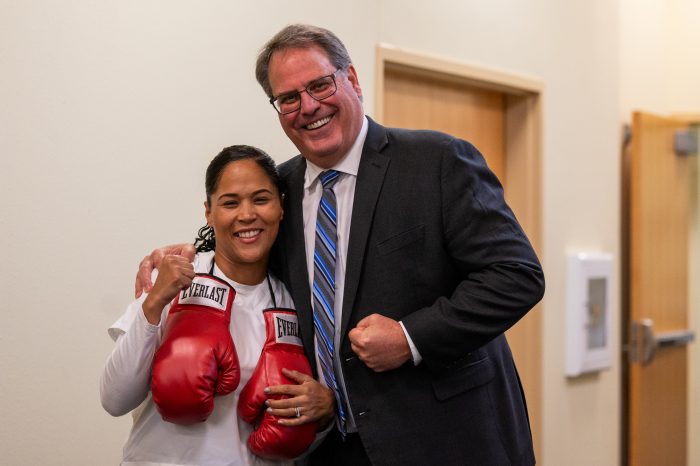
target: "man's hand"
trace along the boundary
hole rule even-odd
[[[411,351],[405,335],[399,322],[379,314],[372,314],[359,321],[356,327],[348,333],[352,349],[357,355],[368,367],[376,372],[382,372],[397,368],[407,361],[411,359]]]
[[[153,284],[151,280],[151,276],[153,269],[159,269],[164,257],[171,255],[177,255],[185,257],[188,262],[193,262],[195,255],[195,249],[193,245],[189,244],[181,244],[171,245],[156,249],[146,256],[140,263],[135,282],[135,298],[140,297],[143,292],[149,292],[153,289]]]
[[[268,412],[273,415],[279,417],[278,424],[288,426],[295,426],[315,421],[319,422],[319,430],[325,429],[335,417],[335,398],[332,390],[324,386],[312,377],[294,370],[282,369],[282,373],[287,377],[293,380],[298,384],[280,385],[265,388],[266,395],[287,395],[288,398],[275,400],[267,399]],[[297,408],[300,416],[296,418]]]
[[[168,255],[162,258],[157,279],[143,305],[143,311],[146,318],[151,324],[157,325],[160,321],[160,317],[163,309],[169,302],[173,300],[180,290],[184,289],[190,286],[195,275],[194,267],[188,258],[177,255]]]

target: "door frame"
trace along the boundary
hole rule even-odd
[[[696,288],[692,288],[689,295],[689,328],[696,330],[696,342],[689,347],[688,354],[688,431],[688,458],[689,464],[700,464],[700,446],[697,441],[692,443],[691,439],[700,439],[700,377],[700,340],[699,336],[700,330],[700,293]],[[698,283],[700,276],[700,164],[699,154],[695,155],[694,169],[691,173],[691,189],[695,190],[696,197],[691,199],[691,233],[689,283]],[[683,113],[671,115],[675,118],[684,118],[700,137],[700,113]]]
[[[505,93],[505,175],[507,187],[506,198],[541,259],[544,252],[541,241],[542,218],[541,117],[541,102],[544,89],[543,82],[531,77],[470,64],[447,58],[398,48],[389,44],[381,43],[376,46],[374,116],[381,123],[384,119],[384,99],[385,77],[387,69],[398,69],[425,76],[437,76],[481,89],[494,90]],[[542,306],[541,302],[519,322],[515,331],[528,335],[527,342],[527,351],[520,351],[517,363],[521,373],[529,375],[525,387],[535,450],[537,455],[541,451],[543,406]]]

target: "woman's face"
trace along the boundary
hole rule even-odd
[[[205,211],[207,222],[214,230],[216,238],[216,253],[217,264],[229,277],[242,283],[247,283],[245,277],[253,277],[256,281],[266,273],[269,254],[278,232],[283,213],[278,189],[263,168],[250,158],[228,163],[221,173],[216,191],[211,194],[209,203],[205,202]]]

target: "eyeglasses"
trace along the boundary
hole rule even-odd
[[[337,90],[335,75],[341,70],[336,70],[334,73],[317,79],[308,84],[305,88],[299,91],[294,91],[271,97],[269,100],[278,113],[283,115],[295,112],[301,108],[301,92],[306,92],[309,96],[318,101],[323,100],[335,94]]]

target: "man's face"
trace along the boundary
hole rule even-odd
[[[279,115],[280,123],[286,134],[305,158],[322,168],[330,168],[337,164],[349,151],[361,129],[364,113],[360,98],[361,90],[354,67],[350,66],[347,70],[339,71],[335,76],[337,90],[335,94],[321,101],[315,100],[305,92],[301,92],[301,108],[297,111],[283,115]],[[303,89],[311,82],[321,77],[329,75],[336,71],[323,50],[317,47],[310,48],[289,48],[274,53],[269,64],[269,82],[274,96]]]

